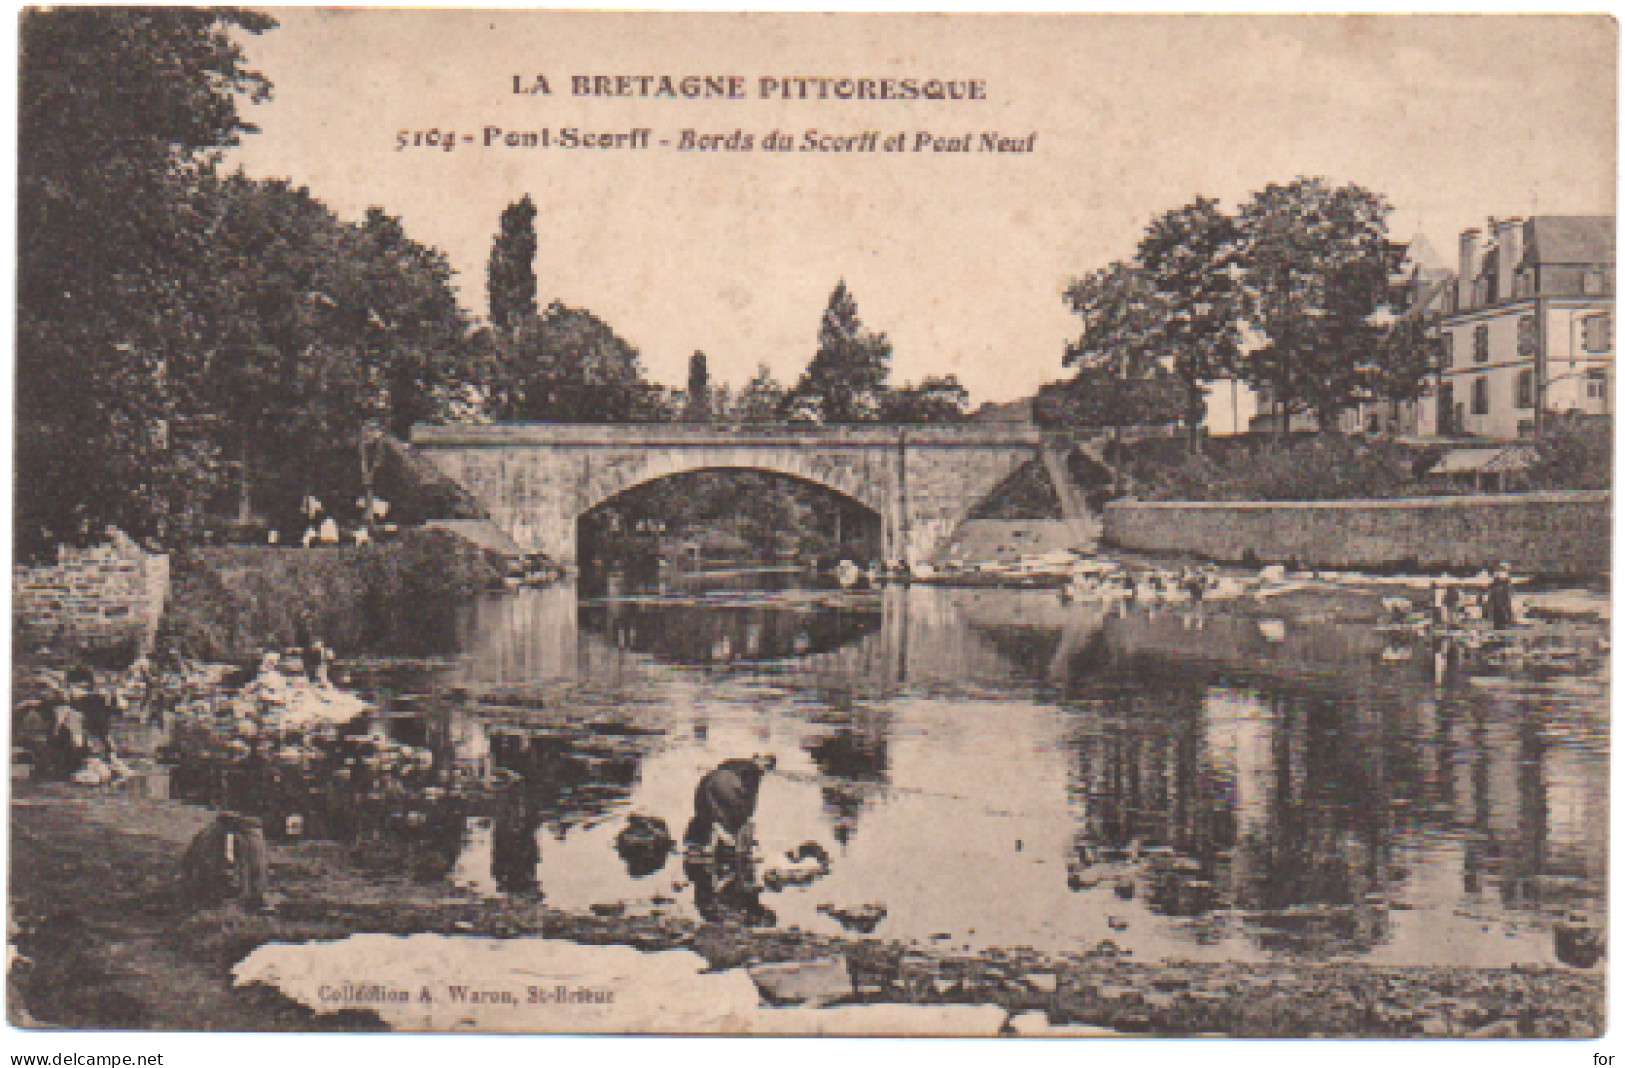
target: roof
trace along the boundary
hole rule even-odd
[[[1591,215],[1587,216],[1536,216],[1527,221],[1525,264],[1613,264],[1615,260],[1615,217],[1611,215]]]
[[[1390,255],[1393,259],[1392,270],[1409,276],[1414,272],[1420,270],[1426,275],[1447,269],[1445,263],[1424,234],[1418,232],[1407,243],[1390,245]]]
[[[1539,454],[1532,446],[1515,444],[1504,447],[1455,449],[1444,455],[1438,464],[1428,471],[1428,475],[1445,475],[1475,473],[1494,473],[1525,470],[1538,460]]]

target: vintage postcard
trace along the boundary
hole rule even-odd
[[[535,10],[62,6],[20,12],[7,1011],[12,1034],[209,1031],[1108,1037],[1598,1039],[1606,1029],[1618,31],[1608,17],[1337,17],[602,13]]]

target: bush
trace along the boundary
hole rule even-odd
[[[1541,457],[1526,473],[1525,484],[1532,490],[1607,490],[1612,486],[1613,432],[1611,419],[1559,417],[1537,440],[1536,445]]]
[[[442,647],[455,623],[456,606],[501,581],[501,570],[489,555],[451,534],[439,531],[411,531],[390,544],[305,550],[256,547],[201,548],[183,551],[173,557],[169,606],[159,628],[158,645],[166,651],[203,660],[231,660],[290,645],[300,617],[308,617],[316,634],[339,652],[384,649],[406,652],[431,652]]]
[[[1257,443],[1212,455],[1185,455],[1178,458],[1137,456],[1128,471],[1138,495],[1147,500],[1234,501],[1271,501],[1391,498],[1426,493],[1414,476],[1420,452],[1413,448],[1383,441],[1364,441],[1339,435],[1319,435],[1285,443]]]

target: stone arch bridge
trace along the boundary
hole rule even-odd
[[[576,562],[577,519],[592,508],[635,486],[677,473],[733,467],[774,472],[819,484],[863,504],[880,517],[885,557],[913,562],[929,561],[976,505],[1026,461],[1043,457],[1054,473],[1064,443],[1048,441],[1037,427],[1019,424],[734,427],[670,424],[594,425],[537,423],[482,426],[417,426],[412,434],[413,449],[469,492],[520,547],[569,565]],[[1071,494],[1062,489],[1063,511],[1074,512]]]

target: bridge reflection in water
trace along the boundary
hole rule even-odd
[[[763,784],[757,830],[768,851],[816,839],[835,852],[831,873],[816,885],[769,895],[777,923],[838,932],[819,904],[886,903],[879,935],[1080,949],[1107,939],[1140,957],[1247,958],[1273,953],[1417,963],[1551,962],[1550,923],[1569,909],[1601,907],[1606,856],[1607,688],[1597,677],[1522,678],[1464,667],[1447,647],[1394,663],[1371,628],[1308,623],[1271,642],[1250,621],[1140,612],[1108,615],[1033,592],[890,588],[848,602],[791,591],[738,603],[582,602],[564,585],[481,601],[466,622],[466,649],[448,682],[481,699],[458,703],[451,734],[526,779],[531,807],[472,833],[457,878],[495,890],[535,885],[562,908],[656,896],[677,896],[678,865],[642,871],[617,854],[613,838],[631,811],[662,816],[680,837],[698,777],[724,759],[773,752],[779,767]]]

